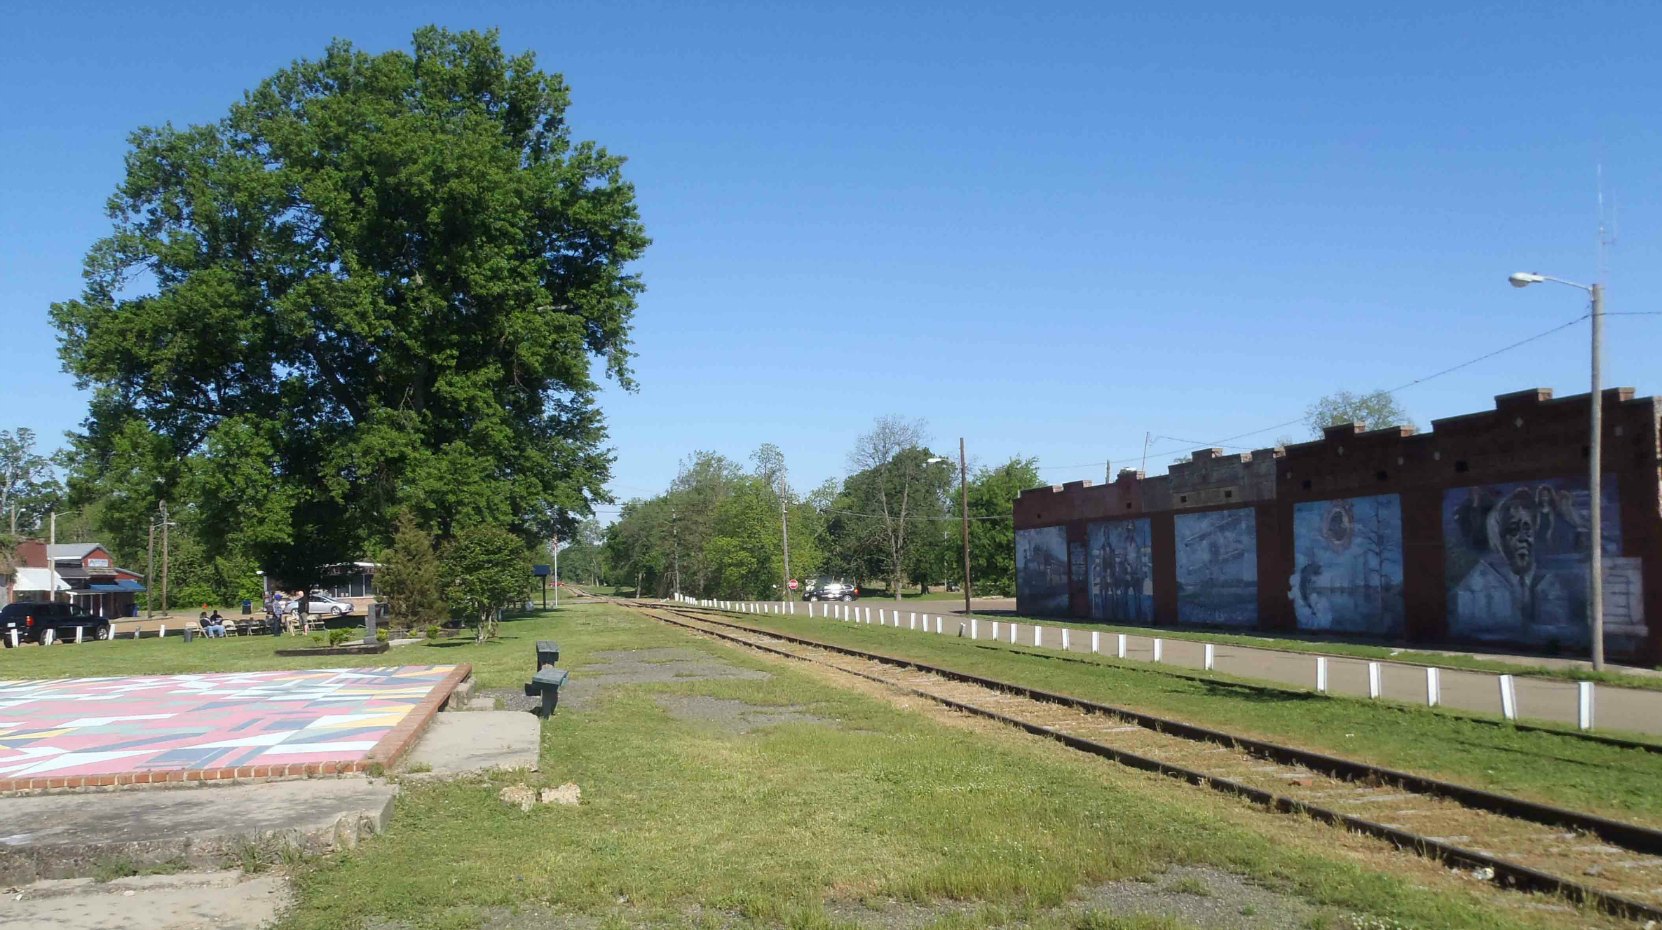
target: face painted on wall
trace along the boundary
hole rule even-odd
[[[1513,573],[1521,576],[1529,573],[1534,568],[1534,555],[1538,518],[1532,497],[1525,492],[1520,491],[1511,495],[1497,508],[1495,545]]]

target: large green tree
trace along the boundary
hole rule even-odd
[[[507,56],[494,34],[428,28],[417,31],[409,49],[370,54],[342,41],[269,77],[213,124],[143,128],[132,135],[124,179],[108,204],[115,229],[87,255],[83,296],[52,306],[66,366],[95,397],[74,454],[82,496],[122,496],[111,521],[142,530],[159,500],[189,498],[198,508],[197,532],[211,551],[240,550],[289,581],[315,581],[321,566],[362,556],[390,535],[388,514],[406,508],[444,537],[472,524],[508,527],[526,540],[568,533],[604,492],[610,466],[591,364],[630,388],[629,325],[641,284],[627,267],[648,245],[619,157],[570,134],[567,86],[527,54]]]
[[[35,529],[62,497],[63,489],[51,461],[36,452],[34,432],[26,427],[10,431],[0,430],[0,533],[10,533],[14,526],[19,534]]]
[[[970,523],[970,556],[972,585],[975,593],[1012,595],[1015,591],[1015,539],[1012,515],[1014,502],[1021,492],[1044,484],[1037,470],[1037,459],[1016,456],[998,467],[977,469],[970,477],[968,488]],[[960,563],[951,576],[962,579],[961,555]],[[954,507],[958,506],[961,491],[952,494]]]
[[[878,417],[871,431],[859,437],[848,460],[855,471],[844,483],[836,515],[844,518],[849,537],[845,545],[846,559],[868,558],[880,567],[896,600],[902,597],[905,579],[921,570],[943,569],[938,558],[926,558],[924,550],[933,549],[937,555],[944,539],[939,527],[946,514],[947,492],[953,475],[947,464],[933,456],[925,445],[925,423],[896,417]]]
[[[1359,424],[1364,431],[1395,426],[1414,426],[1413,422],[1391,393],[1382,389],[1364,393],[1338,391],[1324,396],[1306,410],[1305,423],[1312,436],[1319,439],[1325,427],[1354,422]]]

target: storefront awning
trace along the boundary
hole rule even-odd
[[[146,590],[145,586],[137,581],[124,579],[114,583],[93,583],[88,586],[88,590],[95,593],[121,593],[125,592],[140,593]]]
[[[19,591],[68,591],[69,587],[56,572],[46,568],[17,567],[14,588]]]

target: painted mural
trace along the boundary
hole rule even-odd
[[[1018,602],[1020,610],[1027,613],[1050,614],[1066,614],[1069,605],[1068,588],[1068,557],[1065,527],[1059,526],[1019,530],[1016,534],[1016,562]]]
[[[1258,621],[1256,528],[1254,511],[1250,508],[1176,515],[1176,566],[1178,589],[1178,620],[1183,623],[1253,627]]]
[[[1458,639],[1525,644],[1551,650],[1585,651],[1590,643],[1587,612],[1590,494],[1585,476],[1452,489],[1444,493],[1443,514],[1449,630]],[[1639,600],[1629,590],[1638,578],[1626,579],[1620,559],[1621,535],[1618,496],[1613,478],[1602,484],[1602,552],[1613,563],[1606,573],[1620,580],[1606,597],[1607,607],[1616,602],[1618,622],[1607,624],[1607,636],[1622,637],[1624,626],[1636,625],[1642,636],[1643,619],[1625,616]]]
[[[1094,522],[1087,526],[1087,556],[1091,617],[1113,622],[1149,623],[1153,621],[1153,592],[1151,526],[1149,518]]]
[[[1300,630],[1329,631],[1384,637],[1400,636],[1403,629],[1403,558],[1400,496],[1392,494],[1296,504],[1294,508],[1294,568],[1289,591]]]

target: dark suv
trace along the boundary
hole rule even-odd
[[[0,608],[0,640],[7,649],[13,646],[12,630],[17,630],[17,642],[42,642],[44,631],[52,630],[54,640],[60,642],[74,642],[77,627],[81,628],[84,639],[109,640],[112,629],[108,620],[67,603],[19,602]]]
[[[810,584],[801,596],[804,601],[856,601],[860,595],[858,587],[851,583],[822,578]]]

